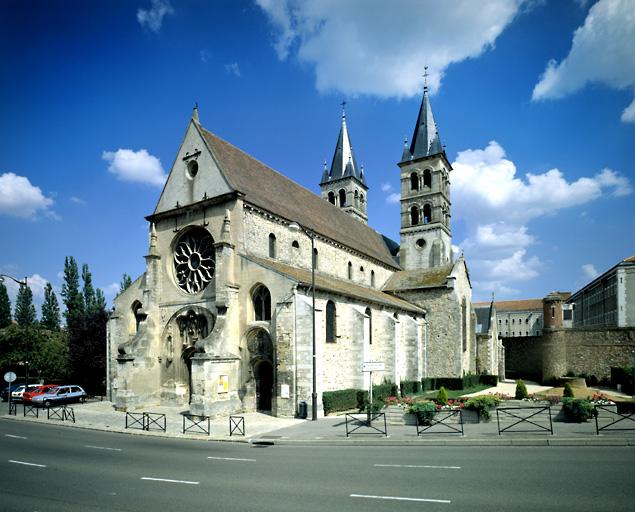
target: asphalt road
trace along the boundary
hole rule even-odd
[[[448,511],[612,511],[633,511],[635,500],[635,449],[628,447],[343,447],[278,446],[256,447],[244,444],[184,440],[92,431],[71,428],[0,420],[0,511],[127,511],[162,512],[187,510],[240,511]]]

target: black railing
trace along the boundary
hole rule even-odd
[[[154,429],[166,432],[166,415],[161,413],[143,412],[140,413],[126,412],[125,427],[126,429],[131,428],[135,428],[147,431]]]
[[[625,414],[618,413],[614,410],[604,406],[596,405],[595,410],[596,434],[599,435],[601,431],[630,431],[635,430],[635,413]],[[609,413],[611,420],[608,424],[601,427],[599,426],[598,417],[600,411]],[[613,426],[623,421],[627,421],[626,425],[630,427],[622,428],[624,424],[617,428]],[[629,420],[632,423],[628,423]]]
[[[10,403],[9,401],[9,415],[16,415],[17,417],[17,406],[16,402],[11,401]]]
[[[417,436],[424,434],[440,434],[444,433],[464,435],[462,411],[460,410],[445,410],[439,411],[429,418],[425,418],[422,422],[418,415],[416,415],[416,420]],[[450,420],[457,417],[458,422],[454,421],[450,422]],[[429,431],[434,427],[440,427],[433,431]]]
[[[346,436],[355,435],[370,435],[381,434],[387,437],[388,436],[387,429],[386,417],[385,413],[361,413],[359,414],[346,414],[345,418],[346,424]],[[379,426],[373,425],[373,421],[377,420],[379,418]],[[383,418],[383,429],[381,428],[382,420]],[[367,430],[359,431],[361,429],[365,429]]]
[[[56,419],[62,421],[66,421],[71,420],[74,424],[75,422],[74,410],[70,407],[64,406],[52,407],[47,408],[47,419]]]
[[[193,433],[199,433],[207,435],[210,435],[210,416],[201,416],[197,415],[183,414],[183,432],[184,434],[188,432]],[[188,423],[186,428],[186,422]]]
[[[145,430],[145,413],[126,412],[125,421],[125,427],[126,429],[130,428],[134,428],[138,429]]]
[[[543,407],[527,407],[505,408],[497,408],[497,422],[499,435],[505,432],[549,432],[553,435],[551,412],[550,405]],[[511,418],[515,421],[511,424],[501,429],[501,417],[504,419]],[[542,419],[541,413],[546,413],[549,421],[549,426],[538,423],[539,420]],[[522,429],[512,429],[517,425],[522,424]]]
[[[240,416],[229,416],[229,436],[236,435],[240,435],[245,436],[245,424],[244,417]]]
[[[32,405],[28,405],[24,404],[23,407],[23,415],[24,417],[31,416],[38,418],[39,418],[39,408]]]

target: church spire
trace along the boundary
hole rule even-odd
[[[426,65],[424,77],[424,91],[417,121],[409,150],[404,150],[402,157],[402,161],[427,157],[443,153],[443,148],[431,108],[429,99],[427,83],[427,67]]]
[[[321,185],[329,181],[337,180],[346,177],[351,177],[356,178],[365,185],[363,175],[360,171],[356,161],[348,132],[346,121],[346,115],[345,108],[346,102],[342,102],[342,115],[341,126],[333,158],[329,174],[323,173]]]

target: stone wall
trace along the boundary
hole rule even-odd
[[[528,336],[526,337],[506,337],[502,338],[502,342],[505,349],[505,366],[506,376],[510,378],[524,377],[539,381],[542,377],[542,367],[543,363],[542,350],[542,336]]]

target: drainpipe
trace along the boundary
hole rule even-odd
[[[423,320],[424,330],[424,378],[428,379],[428,356],[427,352],[428,344],[428,322],[424,316]]]
[[[293,287],[293,345],[294,347],[293,352],[294,360],[293,364],[294,372],[294,413],[297,414],[298,412],[298,405],[297,362],[297,294],[297,282]]]

